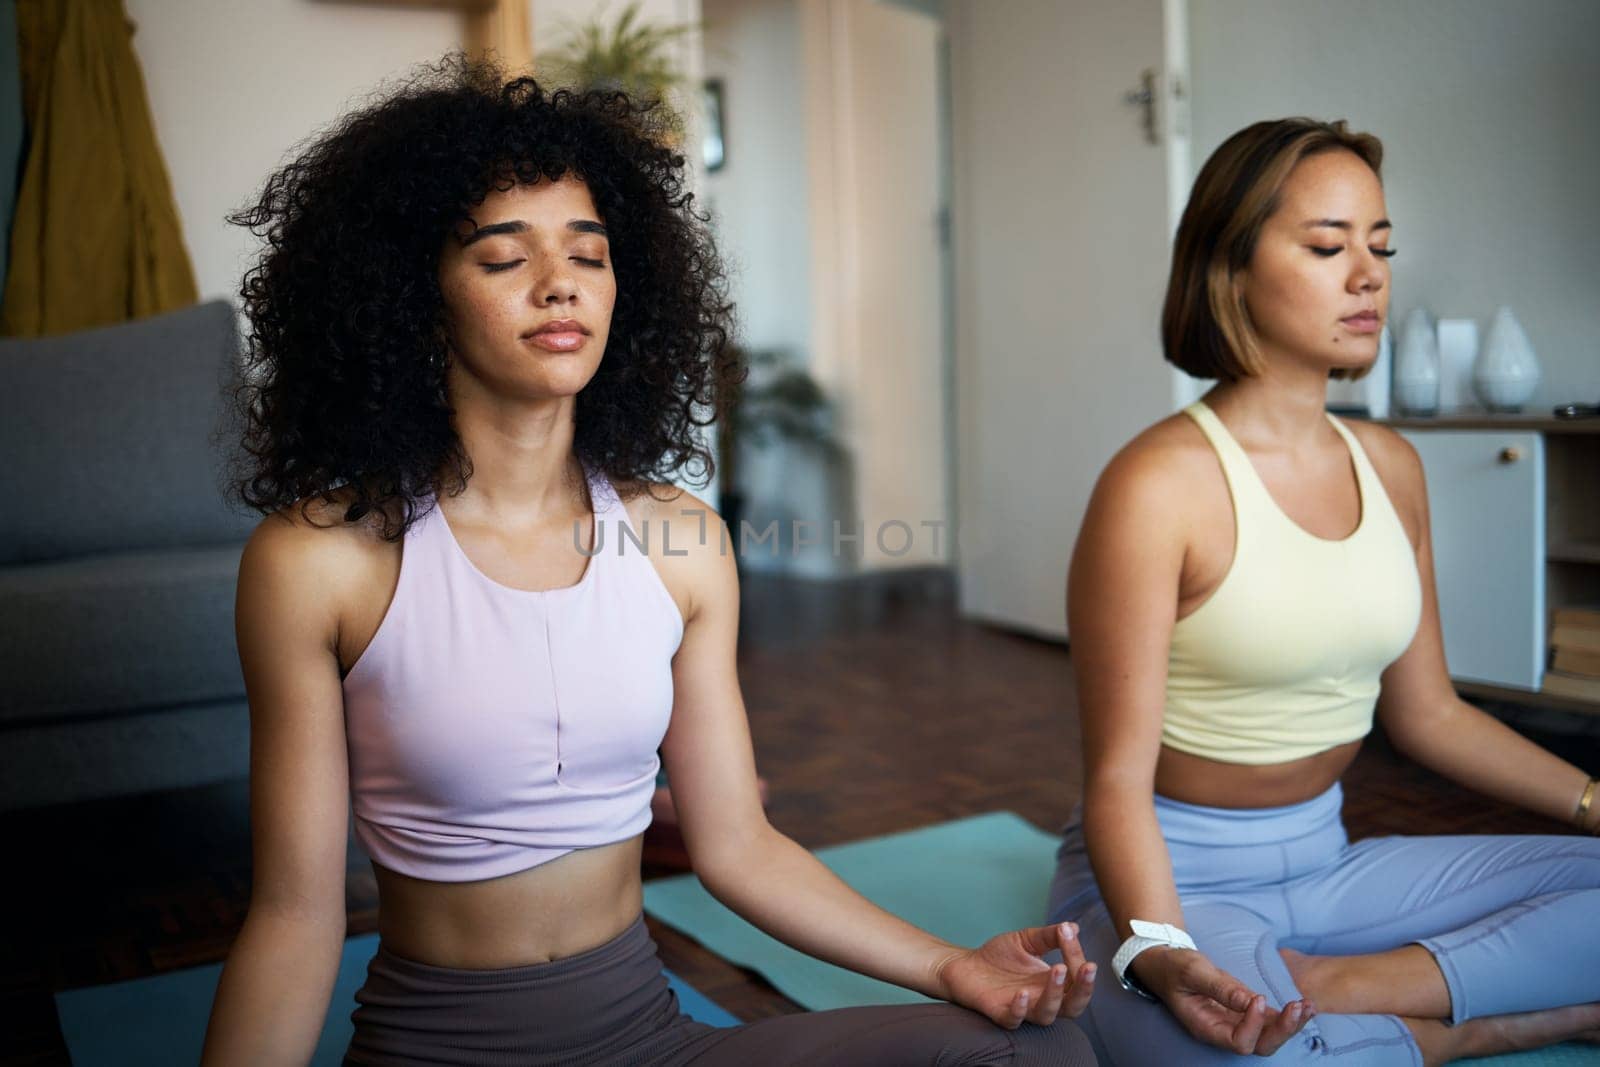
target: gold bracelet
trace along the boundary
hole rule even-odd
[[[1574,827],[1580,831],[1584,831],[1586,818],[1597,789],[1600,785],[1600,779],[1590,778],[1577,807],[1573,820]]]

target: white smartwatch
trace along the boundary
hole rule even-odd
[[[1196,950],[1196,944],[1184,930],[1170,924],[1149,922],[1135,919],[1130,921],[1132,936],[1123,942],[1114,955],[1112,962],[1113,970],[1122,987],[1150,1000],[1158,999],[1128,974],[1128,969],[1136,957],[1147,949],[1155,947],[1167,947]]]

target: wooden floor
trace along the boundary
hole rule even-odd
[[[1066,817],[1082,784],[1070,658],[1062,646],[958,620],[945,581],[934,575],[897,583],[826,584],[747,578],[740,663],[760,771],[771,783],[770,815],[775,825],[812,848],[997,809],[1014,810],[1041,827],[1054,828]],[[51,994],[58,990],[149,975],[223,959],[248,903],[250,857],[244,782],[216,787],[0,816],[10,873],[0,883],[8,923],[0,947],[0,1063],[67,1064]],[[1559,826],[1474,797],[1403,761],[1375,736],[1347,777],[1346,821],[1355,837],[1385,833],[1560,832]],[[668,966],[742,1019],[798,1010],[760,979],[723,962],[667,927],[650,924]],[[1522,729],[1590,768],[1600,763],[1595,721],[1500,709]],[[347,892],[351,935],[376,929],[376,895],[369,867],[352,844]]]

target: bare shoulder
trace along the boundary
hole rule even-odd
[[[737,596],[737,578],[733,555],[735,546],[719,513],[700,497],[677,486],[650,482],[640,482],[617,485],[631,524],[647,543],[646,553],[687,620],[706,602]]]
[[[646,525],[653,528],[670,527],[672,547],[699,547],[701,528],[706,530],[706,540],[710,540],[722,522],[718,513],[701,498],[690,492],[674,485],[650,482],[633,482],[617,486],[631,523],[642,528]],[[693,540],[680,540],[680,533],[694,533]]]
[[[264,592],[261,586],[306,597],[309,605],[323,604],[336,609],[346,591],[362,588],[398,562],[398,545],[384,540],[376,522],[369,520],[349,522],[343,517],[348,503],[337,492],[333,502],[318,500],[300,502],[265,516],[248,539],[240,567],[240,595]]]
[[[1137,631],[1144,639],[1161,635],[1160,620],[1170,622],[1175,599],[1181,595],[1184,566],[1198,531],[1224,524],[1228,498],[1221,470],[1205,436],[1190,418],[1178,413],[1144,430],[1112,457],[1097,481],[1073,549],[1067,584],[1069,627],[1077,639],[1086,634],[1125,634],[1131,618],[1145,619]]]
[[[366,520],[351,522],[345,520],[346,502],[337,493],[333,503],[318,499],[303,501],[266,515],[252,533],[245,552],[261,558],[324,569],[331,569],[355,563],[363,557],[383,555],[384,541],[375,522]]]
[[[1117,510],[1132,509],[1145,518],[1152,514],[1171,515],[1182,510],[1184,502],[1206,478],[1220,479],[1220,470],[1210,445],[1191,419],[1180,413],[1172,415],[1141,432],[1112,457],[1099,478],[1095,492],[1096,501],[1115,506]]]

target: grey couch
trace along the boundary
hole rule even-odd
[[[214,302],[145,320],[66,336],[33,340],[0,340],[0,810],[213,782],[247,773],[248,719],[233,633],[234,586],[243,543],[257,519],[224,501],[218,430],[238,347],[234,312],[226,302]]]

